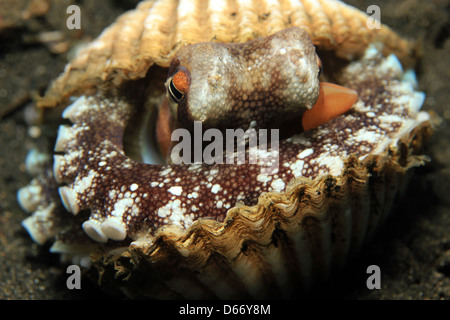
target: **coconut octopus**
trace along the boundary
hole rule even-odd
[[[26,159],[27,170],[36,177],[18,193],[19,204],[32,215],[22,223],[36,243],[54,242],[51,249],[67,261],[98,270],[98,282],[108,288],[121,291],[131,297],[174,298],[205,298],[286,297],[328,277],[332,270],[342,267],[370,238],[387,216],[412,167],[422,165],[427,159],[419,154],[423,141],[431,133],[430,116],[420,110],[425,94],[415,91],[415,72],[402,69],[414,59],[413,45],[384,25],[377,29],[367,28],[367,15],[339,1],[263,1],[258,5],[244,1],[195,2],[172,0],[142,1],[135,10],[125,13],[74,59],[38,102],[40,109],[70,104],[61,114],[66,123],[60,125],[55,143],[53,160],[44,152],[32,151]],[[180,152],[180,145],[173,142],[180,137],[200,136],[201,140]],[[242,137],[242,144],[223,151],[230,131],[232,140]],[[251,141],[258,141],[258,148],[246,148]],[[245,156],[236,156],[241,146]],[[211,155],[203,160],[199,155]]]

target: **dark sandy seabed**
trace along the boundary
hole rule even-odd
[[[417,0],[379,1],[374,0],[358,1],[347,1],[364,11],[370,5],[375,4],[381,8],[381,21],[404,36],[418,40],[423,46],[423,57],[416,67],[420,90],[425,92],[427,97],[423,109],[437,113],[443,120],[428,144],[425,153],[433,159],[427,166],[417,169],[404,197],[398,201],[387,223],[378,233],[371,244],[365,247],[362,253],[341,272],[333,275],[332,280],[308,294],[307,298],[330,299],[450,299],[450,99],[450,2],[444,0],[422,1]],[[108,294],[87,281],[82,281],[82,290],[68,290],[65,284],[66,278],[65,267],[60,265],[58,256],[48,252],[49,246],[39,246],[34,243],[20,223],[27,215],[16,202],[16,191],[27,184],[29,179],[23,164],[28,149],[40,142],[30,137],[24,117],[36,94],[42,93],[49,84],[63,69],[71,53],[70,49],[78,43],[94,38],[122,12],[134,7],[137,1],[76,1],[82,12],[82,30],[74,31],[66,29],[66,8],[72,1],[52,0],[0,0],[0,232],[0,299],[66,299],[109,298]],[[381,290],[369,290],[366,286],[366,270],[369,265],[378,265],[381,269]],[[56,41],[49,41],[52,34],[47,32],[57,30]],[[54,133],[42,132],[42,136]]]

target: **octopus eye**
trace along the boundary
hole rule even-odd
[[[178,70],[172,78],[169,83],[168,90],[170,97],[175,103],[180,103],[185,97],[185,96],[189,89],[190,83],[190,78],[188,72],[184,70]]]
[[[184,98],[184,94],[178,90],[175,86],[173,82],[173,79],[171,79],[169,84],[169,88],[168,88],[171,99],[176,103],[180,103],[183,98]]]
[[[316,59],[318,64],[319,72],[318,71],[318,76],[320,76],[323,70],[323,68],[322,63],[320,58],[316,55]]]

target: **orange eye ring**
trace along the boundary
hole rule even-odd
[[[168,88],[169,94],[172,100],[176,103],[180,103],[184,98],[189,89],[190,85],[190,78],[188,72],[184,70],[180,70],[175,73],[175,74],[170,81],[169,84]]]

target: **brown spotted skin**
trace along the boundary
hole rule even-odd
[[[358,99],[351,111],[315,129],[280,140],[278,154],[272,154],[276,171],[268,174],[268,165],[230,162],[212,164],[160,165],[148,164],[133,160],[124,153],[123,138],[125,130],[130,126],[135,113],[140,114],[141,107],[132,91],[124,90],[127,94],[115,92],[100,92],[93,96],[81,97],[64,111],[63,117],[71,121],[72,126],[63,126],[59,132],[55,150],[61,154],[55,156],[53,171],[55,179],[60,183],[59,193],[66,208],[84,221],[82,226],[87,235],[96,241],[104,243],[110,240],[138,239],[154,233],[161,227],[171,224],[187,230],[197,219],[208,217],[222,222],[228,211],[241,202],[248,205],[255,204],[263,192],[284,192],[295,178],[306,178],[317,179],[325,175],[340,176],[343,172],[347,159],[352,155],[360,159],[383,150],[397,139],[398,135],[409,131],[417,123],[415,114],[423,101],[422,95],[414,92],[410,84],[405,84],[399,81],[403,72],[396,58],[383,58],[372,51],[364,59],[349,65],[343,74],[340,83],[358,92]],[[234,109],[236,97],[249,97],[258,92],[258,101],[271,100],[263,94],[273,94],[272,74],[268,77],[267,88],[254,91],[245,91],[245,80],[254,79],[248,67],[241,70],[249,74],[241,76],[243,83],[226,81],[227,87],[217,88],[217,94],[228,101]],[[204,61],[202,67],[213,71],[218,61],[233,65],[228,44],[215,47],[218,59],[211,60],[208,67]],[[190,69],[191,79],[179,76],[184,85],[189,83],[190,88],[185,97],[189,103],[194,96],[197,71]],[[318,66],[313,46],[307,56],[311,58],[310,75],[303,79],[317,79]],[[42,214],[37,211],[27,222],[30,231],[35,233],[34,225],[42,220]],[[258,161],[268,155],[263,145],[258,145]],[[259,43],[260,49],[248,51],[256,52],[264,49],[271,42],[263,39]],[[38,230],[42,241],[56,234]],[[275,51],[294,46],[298,40],[295,36],[290,46],[284,45]],[[301,83],[294,70],[292,83]],[[244,86],[242,92],[233,89],[235,84]],[[259,122],[265,117],[256,115]],[[210,80],[208,86],[215,90]],[[79,230],[80,226],[74,226],[74,230]],[[290,55],[288,50],[281,54]],[[228,55],[221,55],[224,49]],[[179,58],[180,66],[184,58]],[[211,49],[211,43],[205,47]]]
[[[302,28],[295,27],[283,30],[271,36],[239,44],[209,43],[202,43],[186,46],[180,49],[171,64],[166,87],[168,87],[173,77],[180,69],[188,74],[191,83],[182,101],[178,103],[167,93],[172,114],[176,117],[183,127],[189,128],[193,121],[201,121],[204,129],[212,128],[227,129],[241,128],[245,130],[250,127],[261,128],[279,128],[285,126],[286,119],[299,119],[305,110],[311,108],[319,95],[318,62],[314,47],[306,32]]]
[[[256,204],[259,193],[269,190],[266,181],[260,182],[261,165],[207,165],[201,164],[165,166],[145,164],[132,160],[123,154],[121,140],[116,138],[123,133],[127,120],[133,111],[133,106],[123,101],[102,96],[95,96],[84,99],[82,111],[77,114],[72,131],[77,132],[72,143],[67,146],[63,164],[58,167],[57,175],[66,183],[71,182],[68,186],[73,190],[83,190],[77,197],[77,203],[81,210],[90,209],[91,213],[90,219],[101,223],[113,213],[119,216],[127,226],[128,233],[132,236],[143,230],[154,230],[166,224],[172,223],[187,229],[197,218],[211,216],[212,211],[218,220],[223,220],[227,210],[235,205],[238,200],[250,205]],[[83,186],[85,180],[89,180],[89,185]]]
[[[59,166],[56,173],[77,193],[77,203],[81,210],[91,210],[90,220],[100,223],[112,216],[120,218],[126,226],[128,236],[135,238],[144,232],[153,231],[167,224],[174,224],[186,229],[198,218],[209,217],[222,221],[228,210],[240,202],[250,205],[255,204],[261,193],[271,191],[284,191],[291,180],[298,177],[315,178],[324,174],[340,175],[345,160],[351,154],[360,157],[371,153],[383,140],[387,141],[399,131],[404,124],[402,119],[409,119],[410,115],[392,91],[398,83],[392,80],[388,86],[386,80],[373,77],[367,82],[353,83],[360,94],[354,110],[318,129],[303,133],[280,141],[278,172],[268,175],[261,165],[244,164],[240,165],[232,164],[151,165],[135,161],[123,154],[120,136],[135,107],[119,98],[98,95],[85,99],[76,115],[71,119],[74,123],[71,129],[76,134],[66,148],[63,165]],[[374,92],[378,92],[377,104],[370,108]],[[375,114],[385,114],[380,119]],[[412,93],[405,91],[404,97]]]

